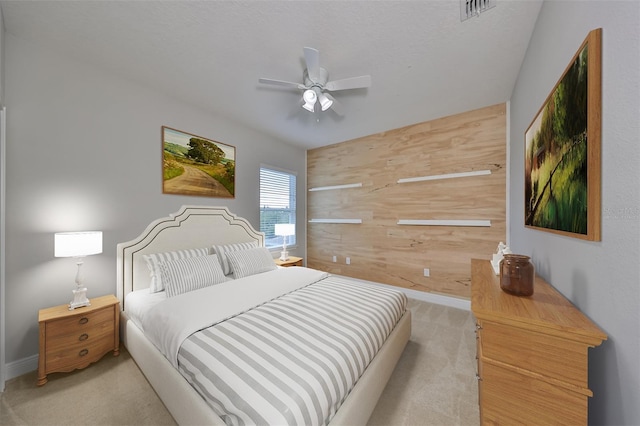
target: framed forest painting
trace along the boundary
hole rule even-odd
[[[162,131],[163,160],[162,164],[163,174],[163,193],[172,194],[226,198],[235,198],[235,147],[181,131],[163,126]]]
[[[600,241],[601,209],[601,48],[602,29],[597,29],[590,32],[525,133],[525,227],[541,230],[593,241]]]

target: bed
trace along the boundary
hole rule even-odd
[[[366,424],[410,336],[411,330],[411,313],[399,300],[406,297],[399,292],[302,267],[269,269],[263,272],[258,271],[264,262],[255,260],[264,255],[264,234],[255,230],[246,219],[234,215],[225,207],[183,206],[178,212],[153,221],[136,239],[117,244],[117,292],[121,308],[121,339],[134,360],[176,421],[182,425],[221,425],[229,423],[270,423],[351,425]],[[317,371],[306,371],[301,366],[299,376],[315,378],[316,382],[279,384],[290,389],[312,389],[308,392],[293,392],[295,399],[303,399],[301,408],[284,407],[285,417],[242,417],[246,413],[226,413],[227,405],[238,405],[250,410],[265,404],[253,401],[236,389],[226,390],[228,383],[242,381],[224,376],[214,365],[205,373],[190,372],[191,364],[225,364],[230,357],[247,357],[246,362],[225,369],[245,378],[244,385],[267,400],[278,395],[272,384],[255,382],[251,372],[266,361],[250,359],[246,347],[227,349],[225,333],[242,342],[246,326],[259,327],[257,334],[264,342],[247,344],[290,367],[285,358],[304,351],[313,358],[321,356],[304,345],[325,342],[329,348],[338,347],[342,337],[332,340],[316,334],[320,324],[335,316],[340,318],[349,315],[349,335],[363,335],[363,342],[344,342],[352,358],[338,362],[339,366],[316,367]],[[194,264],[207,266],[216,264],[213,274],[225,273],[218,285],[193,289],[181,279],[172,277]],[[210,251],[205,255],[161,263],[164,288],[157,292],[159,275],[150,274],[149,262],[158,254],[205,249]],[[283,353],[271,356],[263,346],[276,340],[290,343]],[[318,399],[328,400],[335,397],[326,418],[317,417],[322,410],[307,407],[319,406]],[[207,338],[212,342],[204,354],[206,362],[192,357]],[[347,307],[359,305],[365,294],[372,293],[372,301],[362,302],[362,312]],[[340,292],[335,301],[320,300],[325,294]],[[327,312],[322,312],[304,303],[327,305]],[[391,293],[390,301],[379,302],[380,292]],[[210,300],[224,301],[214,309],[206,309]],[[207,316],[205,327],[190,316]],[[343,381],[348,374],[354,375],[354,386]],[[224,254],[228,247],[243,246],[237,252]],[[299,328],[284,332],[278,324]],[[367,321],[372,324],[370,331],[360,331]],[[275,381],[284,381],[283,374],[273,374]],[[372,320],[358,319],[362,315],[375,315]],[[313,392],[323,386],[325,396]],[[325,328],[343,329],[343,323]],[[330,370],[334,372],[331,381],[325,373]],[[198,305],[202,305],[201,314],[195,314]],[[336,351],[327,349],[332,358]],[[323,360],[314,365],[325,365]]]

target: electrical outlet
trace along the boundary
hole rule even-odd
[[[349,265],[350,263],[350,257],[346,257],[346,264]]]
[[[430,269],[428,268],[424,268],[424,275],[425,277],[429,277],[430,275]]]
[[[334,255],[332,258],[332,260],[334,263],[337,262],[337,256]]]

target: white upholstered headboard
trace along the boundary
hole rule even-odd
[[[148,288],[150,283],[149,270],[142,256],[146,254],[170,251],[182,249],[210,247],[215,244],[225,244],[239,242],[257,241],[260,246],[264,246],[264,233],[255,230],[247,220],[232,213],[225,207],[195,206],[182,206],[179,211],[167,217],[158,219],[149,224],[142,234],[133,240],[117,244],[117,295],[120,301],[121,309],[125,310],[124,299],[130,291]]]

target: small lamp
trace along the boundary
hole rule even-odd
[[[275,224],[275,235],[282,236],[283,238],[283,249],[281,253],[280,260],[285,261],[289,259],[288,254],[286,250],[287,236],[295,235],[295,224]]]
[[[84,256],[102,253],[102,232],[98,231],[91,231],[89,232],[71,232],[55,233],[54,239],[55,243],[55,257],[73,257],[77,259],[76,289],[73,290],[74,299],[69,303],[69,310],[84,306],[89,306],[90,302],[86,296],[87,288],[82,285],[83,280],[81,268]]]

